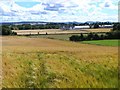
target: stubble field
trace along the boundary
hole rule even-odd
[[[110,28],[101,28],[97,29],[80,29],[72,30],[68,30],[54,29],[42,29],[28,30],[14,30],[12,31],[17,32],[18,35],[22,35],[35,34],[47,34],[45,33],[50,34],[70,34],[74,33],[75,34],[84,33],[97,32],[108,32],[112,29]]]
[[[3,46],[2,57],[3,77],[3,82],[2,87],[9,88],[25,88],[29,87],[44,88],[113,88],[118,87],[118,49],[117,47],[105,46],[101,46],[84,44],[73,42],[56,40],[41,38],[37,38],[21,37],[13,36],[15,37],[9,36],[11,37],[2,37],[2,42]]]

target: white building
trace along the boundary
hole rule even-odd
[[[87,25],[83,26],[74,26],[73,30],[74,29],[89,29],[91,27]]]
[[[71,26],[62,26],[61,29],[64,30],[72,30],[74,28]]]
[[[98,26],[101,28],[113,28],[113,25],[101,25],[103,26]]]

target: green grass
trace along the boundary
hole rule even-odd
[[[81,43],[92,44],[98,45],[109,46],[120,46],[119,40],[94,40],[90,41],[84,41]]]
[[[55,34],[57,35],[32,35],[27,37],[36,38],[45,38],[54,39],[61,40],[65,40],[69,41],[69,37],[73,36],[71,35],[76,35],[80,36],[80,34],[57,34],[59,35]],[[85,36],[88,34],[83,34]],[[102,35],[100,34],[99,34],[97,35]]]
[[[51,39],[64,40],[69,40],[69,36],[70,37],[73,35],[81,35],[79,34],[63,34],[61,35],[36,35],[34,36],[35,35],[31,36],[28,37],[37,38],[47,38]]]
[[[81,43],[90,44],[100,45],[107,46],[120,46],[120,44],[119,42],[118,44],[119,40],[93,40],[91,41],[84,41]],[[81,35],[79,34],[65,34],[61,35],[40,35],[34,36],[30,36],[28,37],[37,38],[45,38],[54,39],[61,40],[65,40],[69,41],[69,37],[71,37],[73,35]]]

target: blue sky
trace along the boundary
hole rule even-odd
[[[0,0],[0,22],[6,22],[29,21],[39,21],[56,22],[62,22],[75,21],[79,22],[94,21],[112,21],[117,22],[118,20],[118,1],[120,0],[28,0]]]
[[[40,4],[40,2],[17,2],[15,3],[22,7],[29,8],[30,8],[38,4]]]

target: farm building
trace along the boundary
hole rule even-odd
[[[64,30],[72,30],[73,28],[73,26],[62,26],[61,29]]]
[[[103,26],[98,26],[101,28],[113,28],[113,25],[101,25]]]
[[[84,25],[86,26],[74,26],[73,30],[74,29],[89,29],[91,27],[88,25]]]

